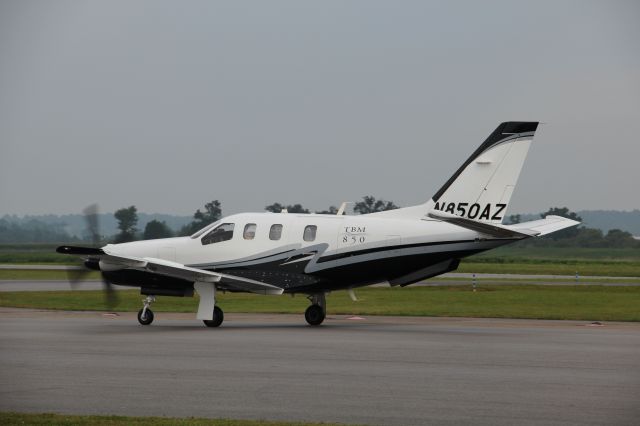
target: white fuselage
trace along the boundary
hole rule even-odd
[[[329,272],[341,270],[345,282],[355,286],[386,280],[416,271],[446,259],[456,259],[504,244],[509,241],[492,239],[487,241],[480,233],[436,220],[407,220],[367,215],[356,216],[282,213],[243,213],[226,217],[193,236],[107,245],[104,249],[106,253],[142,258],[155,258],[204,269],[222,271],[244,269],[273,272],[250,276],[279,285],[275,271],[297,275],[312,274],[320,275],[327,274],[326,280],[334,280]],[[206,243],[208,235],[223,224],[233,224],[233,233],[221,241]],[[281,226],[280,234],[272,235],[272,228]],[[309,231],[309,227],[315,228],[315,234]]]
[[[345,216],[313,214],[240,213],[220,219],[216,224],[231,223],[235,225],[232,239],[204,245],[200,242],[207,232],[196,237],[183,237],[149,240],[118,244],[108,244],[104,250],[110,253],[131,256],[157,258],[189,265],[216,264],[237,261],[262,253],[294,248],[298,249],[323,243],[328,245],[323,255],[331,255],[362,250],[369,248],[384,246],[395,246],[446,241],[464,241],[480,239],[481,235],[476,232],[435,220],[412,221],[362,216]],[[318,226],[314,240],[308,241],[303,240],[304,228],[310,225]],[[280,240],[272,240],[268,237],[271,225],[282,225],[282,234]],[[244,227],[249,224],[256,224],[255,236],[251,239],[244,239],[243,234]]]

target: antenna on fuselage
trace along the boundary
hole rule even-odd
[[[358,300],[356,296],[355,291],[354,292],[353,288],[350,288],[347,290],[350,298],[353,302],[358,302]]]
[[[346,201],[342,203],[337,212],[336,215],[343,215],[347,205],[353,202]]]

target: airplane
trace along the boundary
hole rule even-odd
[[[189,236],[105,245],[101,248],[66,246],[57,247],[56,252],[82,257],[86,268],[100,270],[107,285],[139,287],[145,298],[138,314],[139,324],[150,325],[155,317],[150,307],[156,296],[190,297],[197,291],[200,299],[196,317],[209,327],[220,327],[224,318],[223,310],[216,304],[216,292],[245,292],[268,295],[305,294],[311,303],[305,312],[306,322],[312,326],[319,326],[326,317],[326,293],[342,289],[349,290],[383,282],[402,287],[455,270],[463,258],[524,239],[546,235],[581,223],[557,216],[521,223],[507,225],[503,223],[516,183],[539,122],[505,122],[500,124],[433,196],[421,205],[361,215],[344,215],[344,202],[337,214],[298,214],[283,212],[242,213],[224,217]],[[423,182],[414,182],[415,187],[422,188]]]

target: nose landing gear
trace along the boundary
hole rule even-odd
[[[143,298],[144,308],[140,309],[137,316],[138,320],[141,325],[148,325],[152,323],[154,319],[154,315],[152,310],[150,309],[150,305],[156,300],[155,296],[149,295],[144,299]]]
[[[305,318],[308,324],[313,326],[317,326],[321,324],[324,320],[326,316],[326,302],[325,293],[316,293],[318,294],[313,294],[306,297],[313,303],[305,310]]]

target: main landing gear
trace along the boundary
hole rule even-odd
[[[154,315],[152,309],[151,311],[150,306],[155,300],[155,296],[149,294],[144,300],[143,298],[144,307],[139,311],[137,316],[138,320],[141,325],[148,325],[152,323],[154,319]]]
[[[305,310],[305,318],[309,325],[316,326],[320,325],[324,320],[326,316],[326,299],[324,293],[319,293],[317,294],[313,294],[306,297],[313,303]]]
[[[203,320],[203,323],[208,327],[219,327],[222,323],[224,319],[224,315],[223,311],[220,307],[216,306],[215,305],[213,312],[213,319],[211,320]]]

